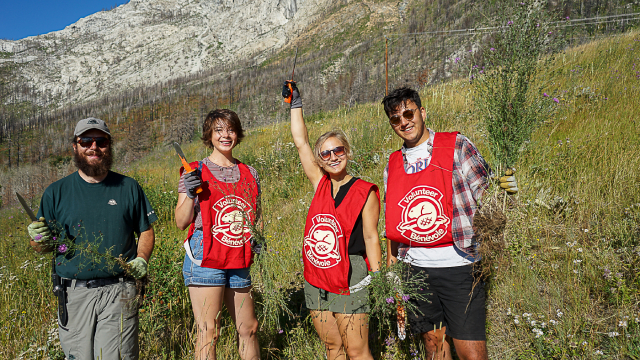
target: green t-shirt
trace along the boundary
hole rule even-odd
[[[142,189],[136,181],[123,175],[110,171],[105,179],[99,183],[88,183],[76,172],[49,185],[42,196],[38,217],[44,216],[57,239],[66,243],[68,248],[65,253],[56,255],[56,272],[64,278],[79,279],[92,279],[112,277],[122,274],[123,270],[112,258],[121,256],[126,262],[137,256],[137,246],[134,234],[139,234],[149,229],[151,224],[158,219]]]

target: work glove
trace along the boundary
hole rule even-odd
[[[38,221],[34,221],[28,225],[28,232],[31,238],[37,243],[43,243],[41,242],[48,243],[51,239],[51,231],[45,221],[45,217],[40,217]]]
[[[302,108],[302,101],[295,81],[287,80],[284,83],[282,93],[283,97],[286,98],[292,96],[291,104],[290,109]],[[291,89],[289,89],[289,84],[291,84]]]
[[[136,257],[136,258],[128,262],[130,275],[134,277],[135,279],[139,279],[147,275],[147,271],[148,267],[147,262],[141,257]]]
[[[196,191],[199,186],[202,185],[202,181],[200,177],[197,175],[197,171],[191,171],[193,172],[186,173],[184,176],[184,183],[187,190],[186,194],[190,199],[194,199],[197,196]]]
[[[262,253],[265,244],[256,240],[252,237],[250,241],[251,247],[254,254],[259,255]]]
[[[511,168],[510,168],[506,170],[505,175],[500,178],[499,179],[499,185],[503,190],[504,188],[506,192],[510,194],[514,194],[518,192],[517,182],[514,175],[515,173],[515,169]]]

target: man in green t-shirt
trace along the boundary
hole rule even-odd
[[[138,310],[136,298],[137,293],[134,280],[146,276],[148,262],[154,246],[154,233],[151,224],[158,219],[142,189],[136,181],[123,175],[110,171],[112,163],[112,145],[110,132],[104,121],[94,118],[89,118],[77,122],[72,143],[74,158],[78,171],[50,185],[43,194],[38,214],[39,220],[28,225],[32,248],[40,252],[55,251],[55,272],[60,276],[62,289],[58,297],[64,306],[59,307],[58,321],[61,345],[68,359],[138,359]],[[120,264],[125,264],[126,272]]]

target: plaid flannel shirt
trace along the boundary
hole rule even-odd
[[[456,247],[467,254],[476,257],[477,240],[474,236],[473,223],[473,218],[477,209],[481,204],[482,195],[489,185],[488,180],[492,174],[490,168],[473,143],[463,135],[458,134],[456,140],[454,158],[452,182],[453,192],[453,208],[452,231],[453,240]],[[431,135],[427,141],[428,154],[422,154],[427,157],[426,162],[430,164],[434,136],[435,132],[431,129],[427,129]],[[383,174],[385,193],[385,210],[386,208],[386,195],[388,176],[388,163]],[[409,247],[400,243],[400,256],[404,256]],[[403,145],[401,149],[404,159],[405,171],[409,168],[405,155],[406,149]],[[424,170],[425,166],[417,171]]]

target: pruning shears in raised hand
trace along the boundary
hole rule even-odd
[[[293,87],[292,85],[294,77],[296,62],[297,62],[297,58],[298,48],[296,48],[296,52],[295,54],[293,68],[291,78],[289,81],[285,81],[287,86],[283,88],[282,96],[284,97],[284,101],[287,103],[291,104],[292,99],[293,95]]]
[[[187,161],[183,151],[182,150],[180,146],[177,142],[174,142],[173,146],[182,163],[183,166],[186,173],[190,173],[194,171],[196,170],[192,168],[191,167]],[[202,192],[202,188],[200,186],[196,189],[195,193],[198,194]]]

